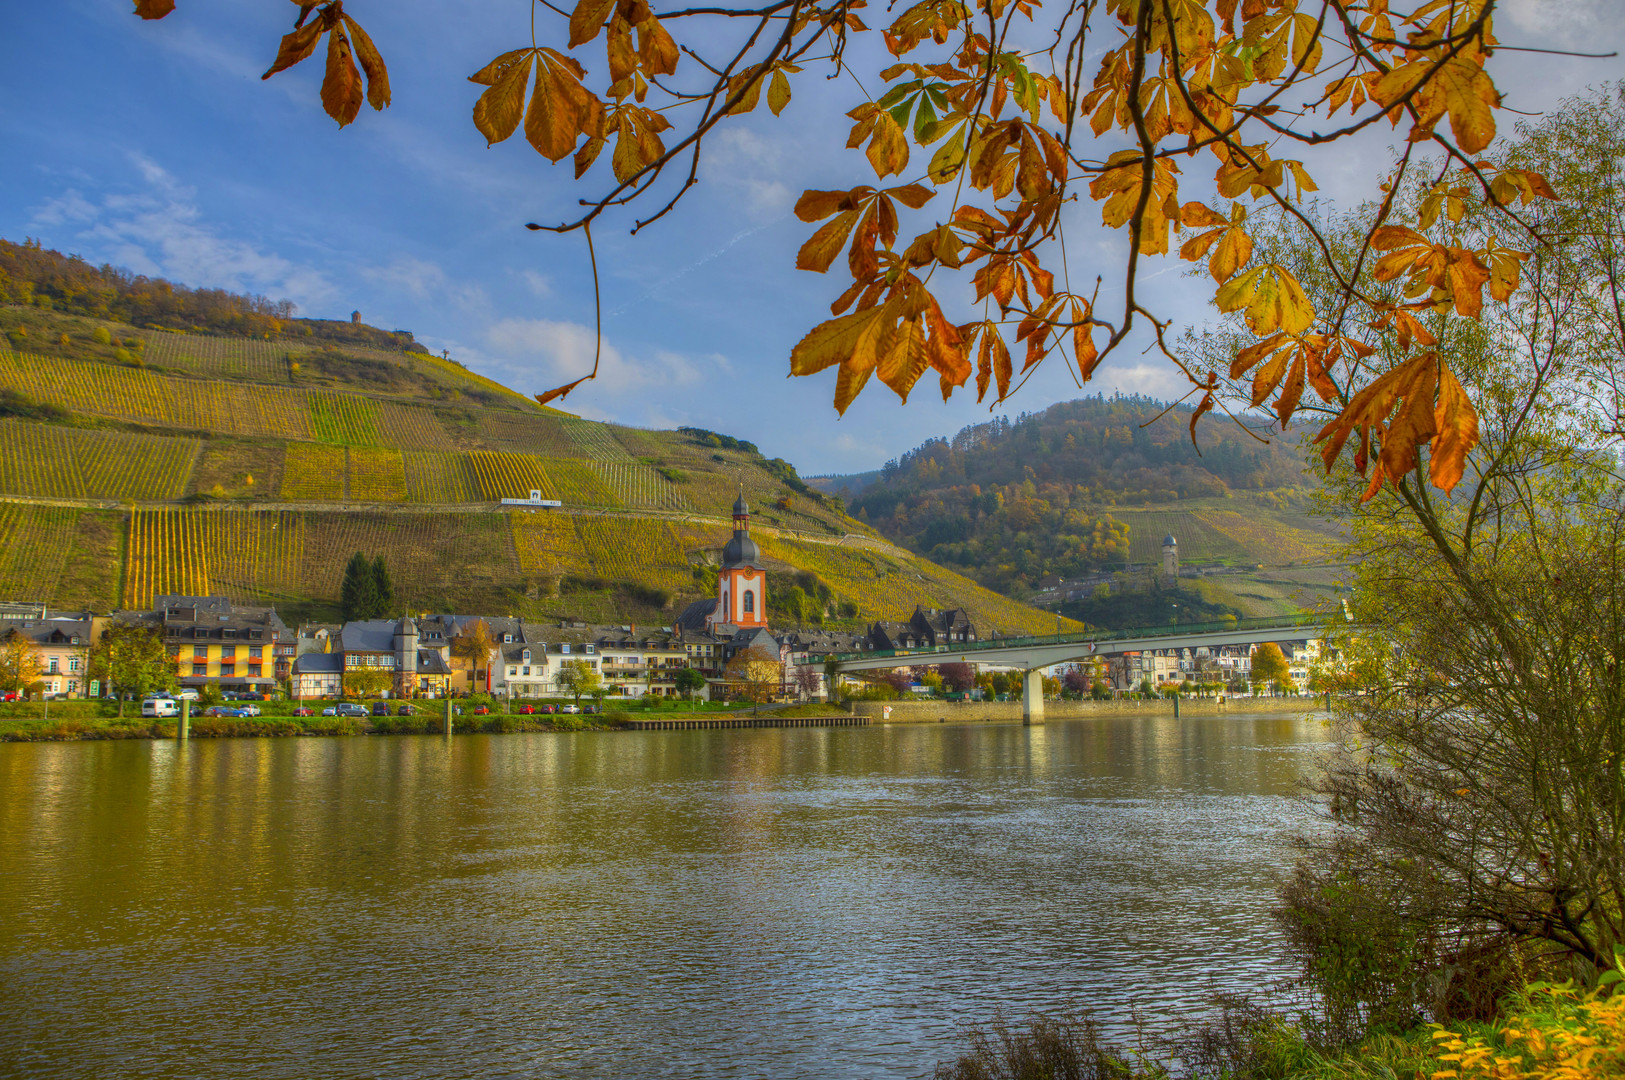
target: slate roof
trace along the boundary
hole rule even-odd
[[[353,621],[346,623],[341,632],[338,652],[393,653],[395,649],[394,637],[398,621],[393,619]]]
[[[708,619],[715,611],[718,605],[717,597],[707,599],[697,600],[687,605],[678,617],[675,626],[685,630],[705,631],[708,627]]]
[[[294,661],[294,674],[340,674],[343,670],[343,656],[339,653],[310,652],[300,656]]]

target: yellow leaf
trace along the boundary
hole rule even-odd
[[[488,89],[477,100],[473,113],[473,121],[476,127],[488,140],[488,145],[503,141],[512,135],[524,113],[524,96],[529,80],[534,54],[528,50],[519,50],[494,60],[493,65],[499,64],[507,57],[514,58],[501,69]]]
[[[639,44],[639,56],[644,71],[651,75],[674,74],[679,60],[679,49],[659,18],[652,15],[638,24]]]
[[[572,11],[569,21],[569,32],[568,47],[572,49],[594,39],[599,33],[615,6],[615,0],[580,0]]]
[[[376,110],[381,110],[390,104],[391,94],[386,65],[370,37],[354,19],[345,14],[343,21],[350,31],[353,39],[356,57],[359,61],[367,81],[367,101]]]
[[[791,89],[788,79],[782,70],[775,70],[772,77],[768,91],[768,105],[775,116],[781,114],[791,98]]]
[[[843,248],[859,215],[856,210],[848,210],[831,220],[814,233],[797,252],[796,265],[797,269],[825,272]]]
[[[1482,151],[1494,138],[1496,127],[1493,111],[1499,104],[1499,96],[1490,77],[1479,64],[1458,55],[1446,62],[1435,77],[1450,117],[1452,131],[1463,151],[1471,155]]]
[[[322,25],[320,20],[314,20],[284,36],[281,40],[278,53],[271,67],[261,76],[263,80],[302,61],[311,55],[320,37]]]
[[[350,44],[347,37],[339,26],[334,26],[329,33],[326,70],[321,90],[321,98],[325,111],[342,127],[352,122],[358,114],[363,100],[363,87],[360,73],[353,62]]]
[[[909,392],[928,366],[923,319],[908,319],[894,330],[876,365],[876,372],[882,381],[906,403]]]
[[[813,374],[839,363],[843,372],[837,386],[836,409],[843,413],[877,363],[877,346],[886,322],[884,305],[851,313],[819,324],[791,350],[791,375],[804,376]]]
[[[1230,228],[1225,230],[1209,262],[1210,275],[1218,282],[1224,282],[1234,275],[1250,259],[1253,243],[1249,235],[1241,228]]]
[[[934,196],[935,192],[931,189],[919,184],[914,184],[888,189],[886,193],[905,205],[912,209],[919,209]]]
[[[1467,455],[1480,439],[1476,413],[1464,389],[1450,370],[1441,363],[1439,368],[1438,401],[1435,418],[1436,435],[1431,444],[1429,469],[1431,483],[1449,493],[1463,476]]]

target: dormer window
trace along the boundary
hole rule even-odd
[[[505,633],[503,636],[503,643],[512,643],[513,639],[513,635],[510,633]]]
[[[531,651],[527,649],[521,652],[522,662],[528,664],[531,660]]]
[[[594,645],[590,643],[584,645],[585,652],[590,655],[594,652]]]
[[[569,643],[565,643],[560,645],[560,650],[562,654],[567,655],[571,654],[571,647]]]

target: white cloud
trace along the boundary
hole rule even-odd
[[[1503,7],[1514,26],[1546,43],[1587,51],[1605,51],[1617,44],[1622,35],[1619,0],[1505,0]],[[1508,45],[1526,44],[1521,41],[1508,41]]]
[[[393,292],[404,294],[416,301],[452,306],[476,316],[487,316],[492,308],[489,298],[483,286],[455,281],[438,265],[409,255],[399,255],[385,266],[362,269],[361,275]]]
[[[492,325],[485,333],[485,345],[494,355],[488,364],[503,370],[506,378],[528,389],[562,384],[591,373],[598,344],[593,329],[578,323],[537,319],[506,318]],[[706,375],[690,358],[668,350],[656,349],[649,358],[629,356],[607,340],[602,345],[598,378],[593,386],[596,394],[619,396],[645,394],[656,388],[696,384]]]
[[[192,285],[268,294],[277,299],[288,298],[303,306],[319,305],[337,295],[337,291],[321,272],[259,249],[248,242],[223,237],[204,221],[193,189],[180,183],[157,163],[140,154],[131,154],[131,162],[146,187],[135,192],[104,196],[98,204],[72,189],[40,205],[31,214],[32,225],[47,227],[80,226],[76,239],[92,242],[105,258],[140,273],[164,277]]]
[[[796,193],[780,179],[785,155],[783,145],[744,127],[726,127],[707,137],[701,169],[703,179],[742,194],[745,209],[758,219],[774,217],[783,214],[792,204]]]
[[[547,276],[530,269],[526,269],[521,276],[530,290],[536,297],[544,299],[551,297],[553,293],[551,281]]]

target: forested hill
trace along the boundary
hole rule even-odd
[[[1182,558],[1220,562],[1276,565],[1316,561],[1323,532],[1301,512],[1310,479],[1298,441],[1249,432],[1222,414],[1205,416],[1193,445],[1189,428],[1191,409],[1140,396],[1094,396],[965,428],[950,439],[930,440],[874,473],[813,479],[810,484],[847,499],[849,512],[897,543],[962,571],[1010,596],[1026,596],[1046,581],[1157,560],[1165,532],[1181,533]],[[1247,520],[1281,526],[1248,533]]]

